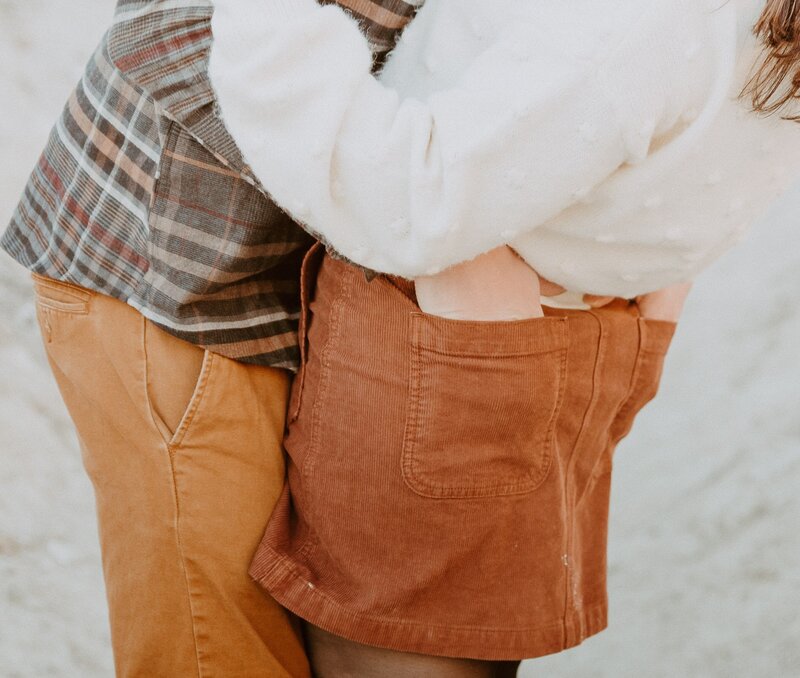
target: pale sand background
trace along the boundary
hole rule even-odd
[[[780,202],[741,248],[716,266],[698,285],[673,348],[659,399],[641,417],[635,432],[618,452],[613,502],[610,562],[611,629],[576,650],[526,665],[523,675],[553,678],[762,678],[800,677],[800,323],[800,261],[799,188]],[[0,678],[98,678],[112,675],[90,485],[83,474],[75,438],[46,367],[35,329],[26,274],[0,255],[0,500]],[[112,11],[113,0],[0,0],[0,223],[4,223],[45,140],[47,132]]]

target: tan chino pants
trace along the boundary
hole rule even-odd
[[[297,627],[289,615],[251,581],[246,570],[284,482],[282,439],[290,376],[285,371],[240,363],[203,350],[163,332],[126,304],[79,287],[34,275],[39,320],[49,361],[79,436],[85,466],[95,488],[99,530],[117,676],[128,678],[208,678],[307,677],[308,669]]]

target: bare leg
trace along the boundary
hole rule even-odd
[[[307,650],[315,678],[513,678],[517,675],[518,661],[499,662],[446,658],[400,652],[367,646],[338,637],[309,624],[304,625]]]

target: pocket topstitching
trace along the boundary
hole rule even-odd
[[[418,494],[432,498],[478,498],[520,494],[532,491],[544,481],[551,466],[555,424],[563,395],[567,347],[566,318],[539,318],[517,321],[454,321],[422,313],[412,313],[409,399],[402,450],[402,473],[407,486]]]

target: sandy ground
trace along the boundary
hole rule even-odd
[[[641,417],[635,431],[618,452],[613,500],[609,590],[612,603],[611,629],[571,652],[525,664],[523,676],[558,678],[651,678],[683,676],[702,678],[788,678],[800,675],[800,363],[797,354],[800,343],[800,238],[800,186],[778,204],[741,247],[702,278],[693,294],[670,356],[660,397]],[[90,485],[84,476],[75,437],[46,366],[35,327],[27,276],[8,259],[0,256],[0,490],[0,678],[96,678],[113,675]],[[0,152],[0,222],[5,222],[62,103],[112,11],[112,0],[0,0]]]

